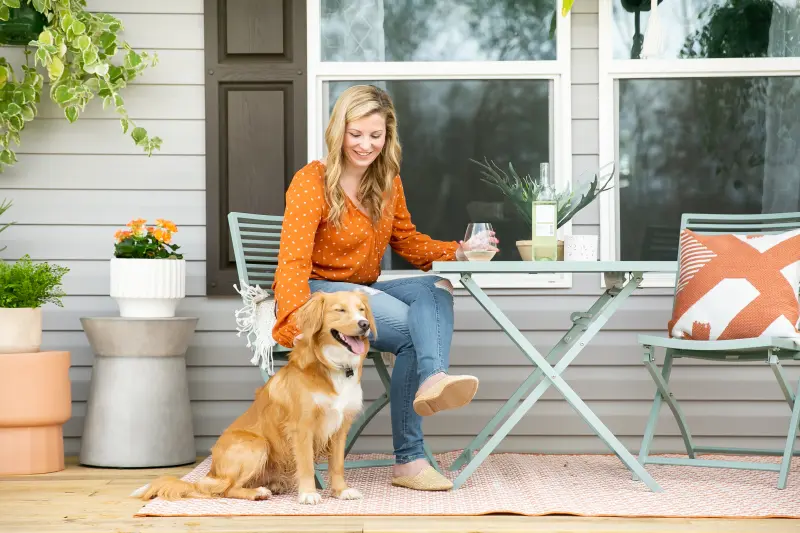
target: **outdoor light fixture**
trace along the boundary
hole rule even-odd
[[[631,50],[631,58],[634,59],[655,57],[659,55],[663,44],[663,36],[659,16],[658,18],[657,7],[663,0],[620,0],[623,8],[627,11],[635,14],[635,28]],[[645,34],[641,34],[640,13],[644,11],[652,11]]]

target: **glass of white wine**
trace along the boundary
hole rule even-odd
[[[466,230],[464,241],[467,245],[464,254],[469,261],[491,261],[496,253],[497,249],[495,245],[496,240],[494,235],[494,231],[490,223],[469,223]]]

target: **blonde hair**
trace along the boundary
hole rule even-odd
[[[339,184],[345,164],[343,149],[345,131],[348,123],[378,113],[386,120],[386,140],[383,148],[376,158],[366,171],[357,191],[357,199],[364,206],[375,226],[380,221],[395,177],[399,174],[401,155],[401,148],[398,137],[396,113],[392,102],[388,94],[379,88],[371,85],[358,85],[346,89],[340,96],[334,106],[326,131],[325,137],[328,150],[325,177],[325,196],[330,209],[328,218],[336,227],[340,227],[342,217],[346,210],[346,200],[344,191]]]

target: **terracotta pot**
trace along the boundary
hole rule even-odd
[[[41,308],[0,308],[0,354],[11,353],[22,353],[39,352],[42,340],[42,321]]]
[[[182,259],[131,259],[113,257],[110,263],[110,296],[117,302],[122,318],[173,318],[179,303],[185,296],[186,261]]]
[[[19,474],[36,474],[64,470],[64,451],[62,426],[71,417],[71,386],[69,376],[70,352],[47,351],[34,353],[0,354],[0,475]]]
[[[521,240],[516,242],[517,249],[523,261],[532,261],[532,240]],[[564,260],[564,240],[557,240],[557,260],[562,261]]]

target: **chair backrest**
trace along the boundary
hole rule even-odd
[[[759,234],[764,233],[771,234],[800,229],[800,212],[790,212],[788,213],[764,214],[706,214],[686,213],[682,215],[681,224],[681,230],[688,229],[703,234],[723,234],[727,233],[748,234]],[[674,291],[677,292],[677,283]]]
[[[264,289],[269,289],[274,279],[275,270],[277,270],[279,245],[283,216],[260,215],[247,213],[232,212],[228,214],[228,219],[238,276],[240,285],[259,285]]]
[[[683,214],[681,222],[681,230],[689,229],[699,233],[709,234],[722,233],[757,234],[762,233],[779,233],[800,228],[800,212],[792,212],[788,213],[764,214]]]

